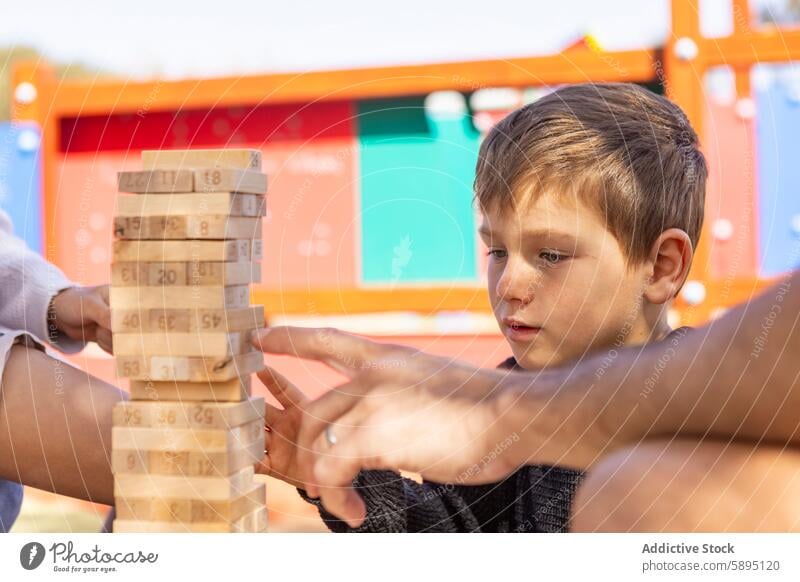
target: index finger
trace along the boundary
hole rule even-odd
[[[402,348],[391,344],[383,344],[332,328],[306,328],[285,326],[281,327],[265,328],[254,332],[251,342],[263,352],[293,356],[321,361],[337,371],[351,378],[357,374],[359,369],[363,369],[367,363],[382,359]]]

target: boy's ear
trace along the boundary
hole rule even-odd
[[[645,289],[645,298],[653,304],[663,304],[675,297],[679,291],[688,275],[693,256],[693,247],[687,232],[677,228],[671,228],[664,231],[653,244],[649,259],[652,266],[652,274],[650,280]]]

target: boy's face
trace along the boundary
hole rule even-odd
[[[647,263],[628,269],[621,247],[596,213],[574,198],[544,194],[537,199],[507,211],[484,211],[480,234],[489,250],[488,288],[493,311],[518,363],[528,369],[557,365],[577,358],[594,349],[646,342],[650,334],[642,309],[643,291],[649,275]]]

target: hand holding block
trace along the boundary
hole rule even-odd
[[[230,192],[208,192],[206,193],[184,193],[126,196],[119,196],[116,201],[116,217],[135,217],[205,215],[218,215],[248,217],[260,217],[266,214],[266,200],[265,196]]]
[[[143,286],[171,286],[244,285],[261,280],[261,263],[247,261],[231,262],[186,261],[182,262],[143,262],[127,261],[112,264],[111,284],[120,287]]]
[[[118,376],[145,382],[188,382],[188,386],[213,383],[226,382],[241,377],[249,379],[249,375],[264,369],[263,353],[255,351],[234,356],[216,357],[129,356],[120,356],[116,358]],[[242,398],[188,398],[184,396],[181,400],[242,400]],[[224,392],[230,390],[226,387],[218,389]],[[209,390],[205,392],[199,391],[205,394],[210,394]],[[145,400],[154,400],[152,396]]]
[[[130,397],[135,400],[154,400],[158,401],[173,400],[184,402],[204,401],[209,402],[236,402],[247,400],[250,396],[251,382],[249,376],[218,382],[165,382],[132,380],[130,384]]]
[[[151,308],[129,309],[114,309],[111,314],[111,331],[117,333],[162,332],[229,332],[244,331],[263,327],[264,321],[263,305],[234,309],[165,309]]]
[[[263,245],[260,239],[250,240],[200,241],[191,240],[179,241],[137,241],[115,240],[112,245],[112,254],[113,262],[135,261],[144,262],[196,262],[257,261],[261,259]]]
[[[250,490],[242,495],[225,500],[209,501],[188,499],[155,497],[151,498],[119,498],[115,500],[116,515],[118,520],[160,521],[166,522],[193,523],[201,522],[230,523],[264,506],[266,497],[265,486],[262,482],[254,485]]]
[[[254,397],[242,402],[217,404],[213,403],[148,402],[122,401],[113,408],[113,426],[138,428],[147,427],[169,427],[179,429],[227,429],[247,424],[259,420],[263,420],[265,409],[264,398]]]
[[[267,193],[267,175],[257,171],[251,170],[229,169],[207,169],[203,170],[150,170],[134,172],[118,172],[118,188],[119,192],[142,193],[165,193],[227,191],[244,193],[261,194]]]
[[[165,169],[176,169],[180,170],[191,169],[219,168],[238,169],[261,169],[261,151],[250,149],[193,149],[191,150],[146,150],[142,152],[142,162],[144,170]]]
[[[188,239],[215,240],[261,238],[261,220],[257,218],[241,217],[222,215],[192,215],[188,216],[120,216],[114,217],[114,234],[116,238],[127,240],[155,240]]]

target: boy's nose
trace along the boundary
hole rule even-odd
[[[512,265],[508,265],[497,283],[496,293],[499,298],[506,302],[518,301],[525,305],[531,302],[534,298],[537,286],[537,279],[534,273],[523,267],[516,267]]]

